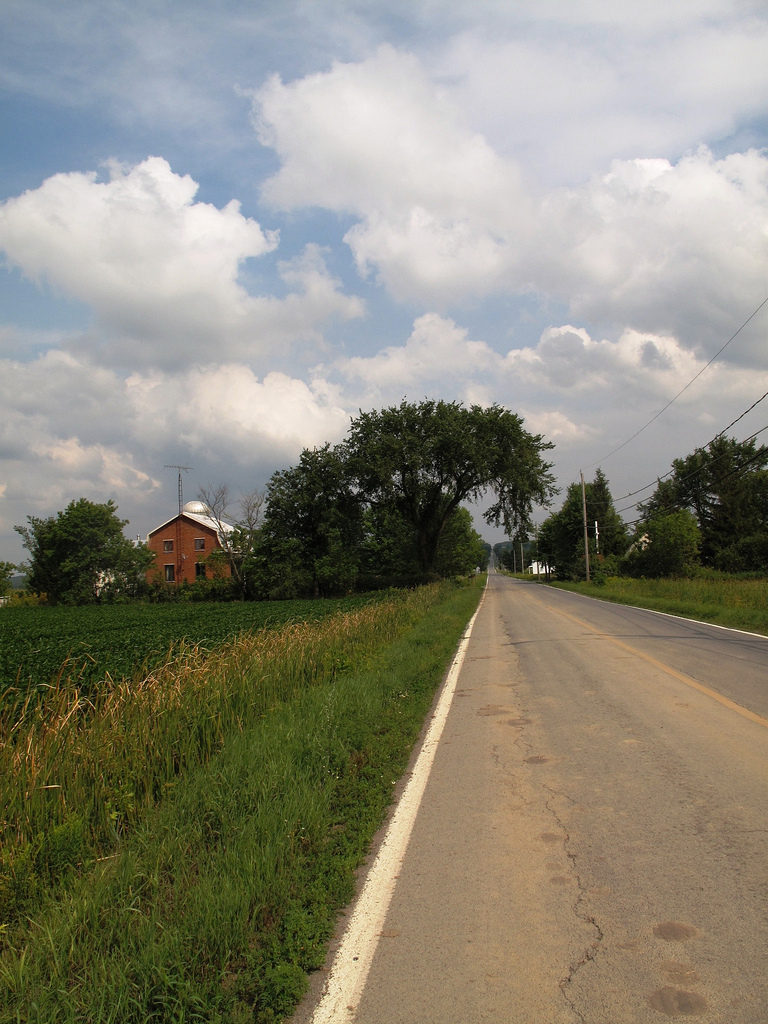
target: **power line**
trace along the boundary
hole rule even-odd
[[[694,478],[705,470],[710,468],[715,465],[730,453],[726,451],[709,462],[705,465],[699,467],[678,480],[677,483],[681,484]],[[767,425],[743,440],[740,444],[746,444],[758,437],[759,435],[768,429]],[[616,510],[617,514],[635,507],[638,503],[633,503],[630,505]],[[674,469],[656,479],[660,482],[673,474],[675,471]],[[694,451],[694,455],[698,452],[704,453],[704,448],[699,448]],[[715,440],[722,435],[716,435]]]
[[[768,396],[768,390],[748,408],[743,412],[717,435],[713,440],[720,436],[742,419]]]
[[[643,432],[671,406],[709,367],[768,302],[768,295],[716,353],[670,401],[630,437],[615,448],[605,456],[583,468],[589,469],[602,463],[622,449]]]
[[[716,480],[712,481],[710,486],[713,488],[738,473],[743,469],[762,458],[765,458],[765,448],[754,454],[724,475]],[[658,518],[665,515],[669,514],[669,509],[661,509],[656,512],[625,524],[629,527]],[[767,425],[750,437],[745,440],[750,441],[766,430],[768,430],[768,425]],[[686,480],[699,474],[707,467],[700,467],[702,468],[682,479]]]
[[[721,430],[707,443],[694,449],[694,453],[706,449],[729,430],[762,402],[768,395],[768,390],[729,424]],[[669,470],[668,472],[655,478],[654,480],[640,488],[614,499],[618,502],[641,493],[673,474],[674,470]],[[753,439],[757,434],[745,439],[747,441]],[[631,508],[638,503],[634,503],[625,508]]]

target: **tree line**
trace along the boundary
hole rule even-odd
[[[304,450],[295,466],[272,474],[264,494],[245,495],[224,548],[210,557],[212,570],[225,559],[232,577],[190,586],[203,596],[268,599],[329,595],[379,587],[412,585],[435,578],[463,574],[487,564],[488,550],[462,502],[477,500],[490,490],[495,498],[483,517],[512,536],[530,529],[533,504],[548,504],[556,491],[550,465],[543,456],[552,444],[524,429],[522,418],[498,405],[465,407],[462,403],[426,400],[363,413],[352,419],[347,436],[340,444]],[[158,583],[150,594],[143,579],[152,556],[143,545],[135,546],[121,535],[125,523],[117,518],[115,504],[95,505],[82,498],[48,520],[28,517],[27,526],[17,528],[31,557],[26,567],[30,589],[47,593],[52,601],[75,603],[125,597],[170,596],[170,589]],[[226,485],[200,492],[214,519],[227,523],[231,509]]]
[[[671,471],[658,482],[651,496],[638,506],[638,520],[626,525],[615,508],[606,477],[599,468],[593,481],[585,484],[588,544],[591,574],[598,582],[607,575],[650,577],[690,575],[702,567],[730,573],[768,572],[768,447],[756,444],[754,437],[741,442],[721,434],[705,447],[673,462]],[[539,560],[548,564],[557,578],[574,580],[585,579],[584,524],[582,486],[575,482],[568,487],[562,509],[546,518],[538,531],[537,552]]]
[[[358,415],[342,444],[303,450],[295,466],[274,473],[264,490],[243,496],[234,515],[226,485],[202,489],[200,496],[219,523],[235,523],[223,549],[208,556],[212,579],[179,588],[146,584],[153,553],[125,539],[115,503],[96,504],[81,497],[51,518],[28,517],[26,526],[17,528],[31,557],[24,568],[29,590],[47,594],[51,602],[78,603],[138,598],[271,599],[329,595],[388,586],[407,586],[435,578],[463,574],[487,564],[489,552],[462,503],[491,491],[496,499],[484,514],[487,523],[503,527],[510,540],[495,547],[497,562],[511,570],[538,560],[556,579],[585,579],[583,494],[579,483],[569,485],[561,509],[549,515],[533,535],[532,505],[549,505],[557,489],[544,454],[553,445],[525,430],[521,418],[499,406],[483,407],[427,400]],[[602,469],[585,486],[590,574],[598,583],[608,575],[659,577],[691,574],[702,567],[733,573],[768,572],[768,447],[720,435],[707,446],[673,462],[671,470],[638,508],[638,520],[627,525],[618,512]],[[1,562],[0,582],[7,586],[16,566]]]

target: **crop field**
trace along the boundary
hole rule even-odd
[[[16,697],[25,695],[30,688],[47,685],[58,679],[75,681],[81,689],[90,689],[108,676],[114,679],[139,676],[174,656],[182,646],[209,650],[243,632],[277,626],[290,621],[312,621],[371,602],[371,596],[334,600],[233,603],[189,603],[158,605],[116,605],[73,607],[0,607],[0,704],[8,701],[10,687]]]
[[[204,624],[209,610],[238,634],[209,648],[184,647],[145,675],[104,681],[89,691],[63,675],[52,687],[33,688],[21,706],[0,709],[0,1022],[144,1024],[147,1020],[276,1024],[289,1015],[306,986],[306,973],[321,967],[338,912],[353,896],[356,872],[385,813],[449,660],[480,598],[483,579],[383,593],[372,600],[284,604],[252,609],[248,625],[270,622],[274,628],[246,630],[235,606],[146,609],[179,623],[179,611]],[[211,644],[214,632],[208,628],[195,634]]]

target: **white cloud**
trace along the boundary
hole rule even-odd
[[[525,412],[539,431],[561,444],[616,436],[616,422],[627,423],[627,436],[638,426],[637,420],[662,408],[704,368],[706,362],[672,336],[628,329],[616,340],[592,338],[587,329],[566,325],[546,329],[537,344],[498,353],[483,341],[470,340],[467,330],[432,312],[417,319],[405,344],[388,346],[373,356],[337,360],[333,367],[346,381],[345,392],[363,382],[367,405],[398,401],[404,393],[450,395],[483,405],[495,401]],[[715,362],[679,401],[680,407],[708,408],[736,403],[751,392],[754,375],[748,370]]]
[[[160,486],[159,481],[133,465],[133,458],[129,452],[119,452],[102,444],[83,444],[78,437],[73,436],[62,439],[52,439],[32,444],[30,450],[37,458],[40,468],[47,462],[46,476],[59,477],[63,484],[73,493],[83,488],[111,493],[122,491],[144,491],[153,490]]]
[[[28,513],[49,514],[73,497],[119,498],[122,511],[175,506],[173,473],[160,471],[165,462],[190,462],[199,476],[252,485],[295,459],[302,447],[340,439],[354,409],[430,395],[509,406],[558,445],[554,458],[577,465],[629,435],[680,390],[764,297],[768,270],[768,152],[761,150],[768,88],[768,16],[760,0],[575,0],[391,1],[385,13],[364,0],[324,10],[309,0],[289,0],[281,9],[244,12],[227,0],[213,23],[207,5],[191,0],[182,26],[161,12],[74,0],[66,10],[14,0],[0,79],[41,112],[32,134],[47,168],[89,166],[83,153],[176,153],[174,166],[193,169],[209,195],[245,195],[260,186],[265,211],[250,219],[235,201],[200,202],[196,181],[158,156],[102,174],[61,173],[0,206],[0,242],[10,264],[41,284],[41,306],[57,291],[91,307],[94,322],[82,338],[49,329],[56,317],[28,315],[32,289],[10,274],[5,282],[18,325],[0,325],[0,533]],[[765,311],[647,434],[620,468],[632,477],[700,444],[752,400],[755,371],[766,368]],[[364,304],[335,276],[342,232],[360,273],[385,286],[372,294],[378,322],[343,332],[344,352],[328,325],[364,315]],[[20,192],[36,164],[28,151],[8,163],[8,191]],[[42,127],[78,118],[79,131],[45,151]],[[259,139],[245,130],[244,97],[252,95]],[[266,228],[280,225],[291,247],[277,263],[278,234]],[[463,327],[467,304],[488,341]],[[301,363],[310,357],[327,363],[309,374]],[[393,336],[406,315],[414,326]]]
[[[355,357],[338,360],[334,365],[346,378],[358,378],[374,389],[406,389],[418,384],[439,383],[484,372],[499,364],[499,357],[486,343],[468,340],[468,330],[458,326],[451,320],[433,312],[419,317],[414,323],[412,333],[404,346],[389,346],[372,357]]]
[[[159,315],[164,329],[169,305],[179,312],[186,330],[212,307],[219,317],[229,305],[239,312],[247,295],[236,284],[238,265],[247,258],[262,255],[277,246],[277,236],[264,233],[256,222],[243,217],[235,200],[220,210],[208,204],[193,202],[198,185],[188,176],[175,175],[165,159],[151,157],[129,170],[112,161],[109,182],[99,182],[95,173],[56,174],[38,189],[4,203],[0,217],[0,241],[10,260],[35,280],[46,279],[56,288],[91,305],[113,326],[121,325],[126,332],[149,331]]]
[[[511,350],[503,360],[503,371],[551,398],[557,394],[561,402],[565,394],[575,408],[589,396],[591,401],[602,392],[601,404],[614,404],[617,400],[624,404],[652,408],[654,403],[662,404],[683,388],[704,367],[704,362],[672,337],[627,330],[616,341],[593,339],[585,329],[565,325],[545,330],[536,346]],[[718,368],[702,386],[706,386],[716,376],[725,372]],[[743,375],[735,369],[731,374],[743,384]]]
[[[149,448],[174,445],[205,459],[270,464],[294,461],[303,447],[312,447],[341,439],[349,424],[349,414],[340,406],[337,391],[322,379],[307,383],[278,372],[268,373],[261,381],[246,365],[226,365],[195,368],[180,375],[132,375],[127,382],[127,395],[133,412],[135,436]]]
[[[0,535],[4,539],[11,561],[22,557],[19,538],[10,541],[13,526],[23,524],[27,515],[51,515],[82,495],[97,501],[128,498],[135,506],[152,499],[160,484],[155,473],[158,467],[130,442],[130,411],[118,379],[111,372],[76,361],[65,353],[52,351],[29,363],[0,360],[0,404],[4,411],[0,424]]]
[[[339,389],[320,376],[308,383],[274,371],[259,379],[246,364],[226,364],[192,368],[179,373],[137,372],[126,378],[81,358],[55,349],[30,362],[0,360],[0,460],[0,535],[7,534],[29,514],[49,515],[83,494],[93,500],[115,499],[141,533],[150,528],[144,509],[169,506],[159,495],[164,483],[163,466],[169,462],[187,462],[194,467],[195,488],[210,479],[228,481],[235,487],[247,476],[246,490],[264,481],[274,470],[294,463],[303,448],[341,440],[351,419]]]
[[[283,163],[278,173],[263,184],[263,195],[275,206],[289,209],[314,203],[338,211],[366,213],[372,208],[395,212],[427,202],[436,211],[452,217],[465,206],[476,210],[484,205],[488,218],[498,215],[498,191],[514,184],[514,173],[499,160],[483,138],[462,125],[460,112],[441,95],[416,58],[384,45],[371,59],[355,64],[334,63],[330,72],[315,74],[285,85],[276,75],[255,95],[255,118],[261,141],[278,151]]]
[[[8,449],[22,452],[26,444],[34,448],[46,443],[50,437],[61,439],[76,436],[89,445],[101,443],[112,445],[125,436],[126,428],[125,422],[131,411],[122,392],[119,377],[112,371],[75,357],[65,351],[52,349],[32,361],[0,360],[0,404],[4,412],[0,422],[0,435]]]
[[[246,489],[264,482],[274,469],[293,464],[303,448],[342,440],[354,411],[430,395],[484,404],[499,402],[523,415],[528,428],[555,442],[555,458],[569,475],[571,458],[583,462],[585,450],[599,457],[643,424],[651,411],[659,410],[705,363],[672,337],[628,330],[616,341],[594,339],[585,329],[570,324],[546,330],[536,345],[499,353],[448,318],[432,313],[417,318],[403,346],[391,345],[370,357],[339,360],[307,381],[274,371],[260,378],[245,364],[229,363],[192,367],[179,372],[137,371],[127,378],[72,353],[51,350],[31,362],[0,360],[0,400],[4,413],[0,428],[0,536],[29,514],[50,514],[81,494],[95,500],[116,499],[123,515],[131,519],[131,532],[147,532],[159,517],[173,510],[173,490],[161,468],[168,462],[184,462],[195,468],[185,479],[185,489],[221,479]],[[663,439],[632,461],[628,484],[650,463],[650,476],[724,426],[726,411],[741,409],[754,388],[754,372],[716,362],[664,418]]]
[[[499,284],[500,275],[515,253],[503,239],[524,224],[530,215],[515,165],[498,157],[482,137],[464,125],[459,112],[431,82],[417,59],[384,46],[372,58],[357,64],[335,63],[330,71],[285,84],[275,75],[255,96],[255,119],[261,140],[279,153],[283,166],[263,187],[263,198],[277,208],[290,209],[314,205],[359,215],[362,219],[346,236],[362,273],[373,267],[397,298],[435,296],[447,300],[456,286],[464,293],[487,293]]]
[[[0,444],[6,457],[22,459],[27,451],[50,459],[77,479],[81,469],[89,465],[94,474],[92,482],[107,485],[109,469],[95,466],[94,459],[103,459],[108,449],[145,466],[158,461],[160,454],[178,448],[207,460],[248,461],[267,467],[297,457],[302,448],[340,439],[350,422],[339,389],[320,376],[308,383],[273,370],[261,379],[245,364],[226,364],[195,367],[180,373],[137,372],[126,378],[67,353],[52,350],[30,363],[0,360],[0,399],[4,413],[0,426]]]
[[[561,411],[543,411],[539,409],[531,411],[523,407],[520,412],[524,419],[526,428],[535,434],[542,434],[547,441],[553,442],[557,446],[571,446],[599,438],[600,432],[595,426],[586,422],[576,423]]]
[[[507,5],[500,18],[473,19],[428,58],[432,74],[446,83],[452,97],[497,150],[524,163],[530,175],[551,185],[583,181],[615,158],[662,156],[672,159],[704,142],[724,139],[745,121],[762,116],[768,99],[768,24],[764,5],[723,3],[575,3]]]
[[[261,138],[281,156],[282,168],[263,186],[266,199],[288,209],[317,205],[361,218],[345,235],[363,274],[373,267],[394,297],[446,309],[482,293],[536,291],[562,299],[577,318],[674,335],[711,352],[762,299],[768,272],[768,154],[754,150],[717,159],[703,146],[674,163],[664,158],[614,160],[609,172],[576,187],[556,189],[540,196],[523,189],[517,168],[467,127],[415,59],[385,47],[361,64],[335,64],[331,70],[286,85],[274,77],[257,96]]]
[[[703,368],[704,361],[671,337],[628,329],[616,340],[594,340],[586,329],[569,325],[547,328],[536,345],[511,349],[503,356],[485,342],[469,339],[469,332],[450,319],[431,312],[416,319],[410,336],[404,345],[391,345],[372,356],[338,359],[333,368],[349,381],[361,381],[370,388],[372,394],[391,394],[435,385],[456,388],[457,382],[478,385],[496,379],[507,393],[512,386],[520,396],[524,389],[536,388],[539,393],[567,393],[573,396],[595,392],[620,380],[622,387],[630,386],[633,393],[643,392],[644,397],[670,397]]]
[[[105,360],[124,364],[176,367],[198,361],[209,361],[214,350],[220,356],[262,355],[301,339],[318,338],[318,324],[332,317],[347,319],[363,314],[362,302],[339,291],[339,282],[329,275],[317,246],[308,245],[303,255],[280,265],[283,278],[292,290],[283,298],[250,295],[237,279],[245,260],[265,255],[277,246],[277,232],[264,232],[254,220],[244,217],[234,199],[222,209],[193,200],[198,186],[189,176],[176,175],[165,160],[152,157],[129,169],[111,163],[109,182],[98,182],[95,174],[57,174],[38,188],[0,205],[0,243],[10,260],[29,276],[92,306],[97,322],[92,336],[84,342],[103,351]]]
[[[721,345],[765,296],[765,283],[768,278],[768,154],[751,151],[717,160],[703,147],[673,165],[664,160],[615,161],[609,173],[582,188],[554,195],[547,207],[549,246],[538,260],[537,277],[541,285],[568,296],[572,313],[580,318],[622,324],[643,330],[672,332],[687,343],[711,352],[718,341]],[[558,253],[553,243],[559,226],[564,242]],[[753,347],[750,356],[764,361],[765,353]],[[744,351],[744,339],[726,358]]]

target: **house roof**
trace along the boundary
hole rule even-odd
[[[197,511],[189,511],[188,506],[193,505],[197,506],[203,504],[198,502],[188,502],[181,513],[181,518],[195,522],[200,525],[217,534],[221,543],[223,539],[222,532],[227,535],[234,532],[234,527],[226,523],[221,522],[221,530],[215,519],[210,516]],[[158,532],[164,529],[176,521],[180,516],[177,514],[159,526],[148,533],[147,540]]]

